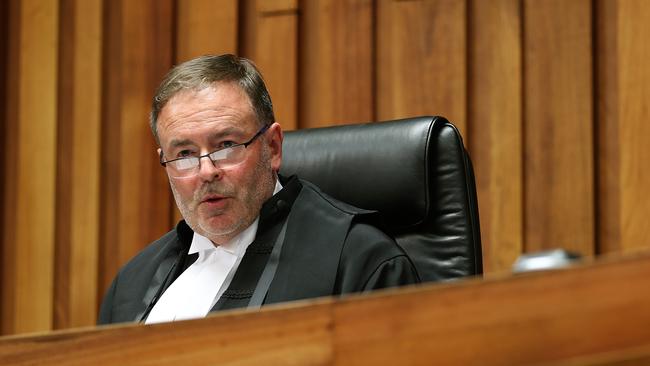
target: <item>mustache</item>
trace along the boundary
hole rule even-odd
[[[195,201],[200,201],[204,197],[211,194],[224,196],[231,197],[235,195],[235,191],[234,187],[228,187],[216,182],[208,182],[203,185],[196,191],[195,196]]]

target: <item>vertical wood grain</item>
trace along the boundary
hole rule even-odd
[[[273,102],[276,121],[280,123],[284,130],[292,130],[297,128],[298,70],[298,43],[298,0],[249,0],[244,2],[243,14],[244,18],[242,54],[254,61],[262,73]]]
[[[380,0],[378,4],[377,29],[377,76],[376,101],[377,119],[382,120],[423,115],[441,115],[446,117],[460,129],[462,134],[466,137],[466,6],[464,0],[434,0],[412,1]]]
[[[619,100],[620,135],[620,146],[622,209],[623,214],[621,218],[623,236],[621,242],[622,252],[643,248],[650,248],[650,227],[647,220],[650,215],[650,202],[647,198],[647,190],[650,185],[650,173],[648,169],[650,158],[650,145],[647,141],[650,137],[650,126],[648,122],[650,118],[650,70],[646,61],[650,55],[650,47],[647,40],[650,35],[650,4],[646,1],[627,1],[619,3],[619,13],[620,39],[618,53],[620,58]]]
[[[5,233],[7,229],[5,225],[5,209],[7,201],[5,195],[6,179],[5,174],[8,172],[6,168],[6,158],[8,154],[7,148],[8,142],[8,130],[7,126],[8,118],[8,113],[7,109],[10,96],[7,92],[9,87],[8,80],[9,71],[8,67],[9,43],[9,31],[10,27],[9,12],[9,1],[2,1],[0,4],[0,154],[2,154],[2,158],[0,158],[0,172],[3,172],[0,178],[0,232]],[[0,335],[4,327],[3,310],[5,302],[4,295],[0,290]],[[0,263],[4,264],[4,251],[5,243],[4,234],[0,236]],[[5,281],[3,280],[5,271],[0,271],[0,284],[4,285]]]
[[[620,182],[621,166],[620,151],[621,147],[619,126],[620,122],[619,115],[620,101],[619,78],[620,56],[610,53],[618,52],[619,32],[619,1],[604,1],[600,0],[596,3],[597,39],[597,82],[598,109],[596,130],[598,146],[597,154],[598,162],[596,167],[598,192],[597,218],[598,226],[598,252],[613,252],[621,249],[622,234],[621,229],[621,199],[622,191]]]
[[[525,250],[530,251],[551,248],[564,248],[588,255],[594,254],[594,201],[593,142],[592,35],[591,1],[587,0],[566,1],[562,0],[524,1],[524,51],[525,85],[524,89],[525,169]]]
[[[2,133],[2,151],[3,155],[2,162],[3,173],[2,178],[2,245],[0,257],[2,261],[2,268],[1,273],[2,287],[0,291],[1,309],[0,324],[1,328],[0,334],[13,333],[15,304],[13,300],[16,289],[13,279],[13,273],[15,266],[14,260],[16,249],[11,243],[15,243],[16,231],[8,228],[14,228],[17,222],[14,212],[17,204],[16,195],[16,183],[14,178],[18,168],[16,160],[17,119],[18,113],[18,75],[19,69],[17,59],[9,56],[18,54],[20,39],[18,35],[20,24],[19,20],[20,10],[17,1],[3,2],[3,9],[7,12],[2,16],[7,21],[4,26],[7,32],[3,37],[4,46],[3,51],[4,61],[4,69],[2,91],[6,96],[6,100],[3,100]]]
[[[62,0],[61,5],[61,18],[69,21],[61,22],[59,102],[58,124],[57,165],[56,263],[55,274],[55,309],[54,328],[62,328],[93,325],[96,320],[99,237],[99,200],[101,88],[101,50],[102,0]]]
[[[176,57],[175,64],[206,54],[236,53],[238,42],[238,0],[223,0],[219,1],[209,0],[178,0],[176,7]]]
[[[299,127],[303,128],[374,120],[373,91],[373,2],[369,0],[309,0],[301,3],[299,50],[300,73],[299,78]]]
[[[104,95],[102,130],[103,141],[101,182],[102,208],[99,293],[101,297],[119,267],[127,262],[133,255],[147,244],[159,237],[171,228],[169,191],[167,179],[158,162],[155,143],[148,125],[148,115],[153,93],[164,73],[170,68],[172,61],[172,5],[171,0],[161,1],[122,1],[107,1],[107,23],[105,29],[105,55],[103,75],[106,79]]]
[[[58,8],[58,1],[50,0],[12,1],[9,5],[9,75],[7,123],[7,135],[5,151],[5,204],[3,242],[2,333],[12,333],[49,330],[52,326],[53,314],[53,278],[55,214],[56,145]]]
[[[598,165],[598,225],[599,249],[603,252],[622,252],[649,247],[650,226],[646,223],[650,213],[650,204],[646,197],[647,188],[650,184],[650,173],[647,168],[650,157],[650,146],[647,141],[650,134],[648,102],[650,98],[650,71],[645,60],[650,56],[650,46],[646,43],[650,33],[650,4],[646,1],[631,0],[615,1],[601,0],[597,2],[598,46]]]
[[[471,156],[474,163],[478,196],[485,271],[508,270],[523,250],[523,211],[522,138],[522,41],[520,0],[501,0],[493,1],[471,0],[469,4],[469,88],[468,109],[469,139],[471,143]]]

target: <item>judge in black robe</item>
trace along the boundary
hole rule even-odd
[[[373,212],[360,209],[329,197],[311,184],[293,177],[282,181],[283,189],[265,202],[261,209],[259,225],[255,240],[247,249],[231,283],[211,311],[249,307],[255,308],[261,305],[324,296],[359,292],[419,282],[418,275],[409,258],[393,240],[371,224]],[[122,322],[143,321],[162,294],[178,276],[197,259],[197,254],[187,255],[194,233],[182,220],[176,228],[148,246],[121,269],[108,290],[102,303],[98,323],[102,324]]]

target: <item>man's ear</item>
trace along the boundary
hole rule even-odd
[[[282,150],[283,134],[282,129],[279,123],[275,122],[271,126],[267,132],[267,143],[269,147],[271,164],[273,171],[277,173],[280,169],[282,158]]]

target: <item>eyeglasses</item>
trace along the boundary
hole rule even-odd
[[[167,168],[170,176],[176,178],[186,178],[194,176],[199,172],[200,160],[202,158],[208,157],[214,165],[220,168],[229,168],[238,165],[244,161],[246,149],[249,145],[253,143],[256,139],[267,131],[271,125],[267,124],[258,131],[251,139],[246,142],[229,146],[228,147],[219,149],[204,155],[182,157],[165,161],[162,150],[160,152],[160,164]]]

